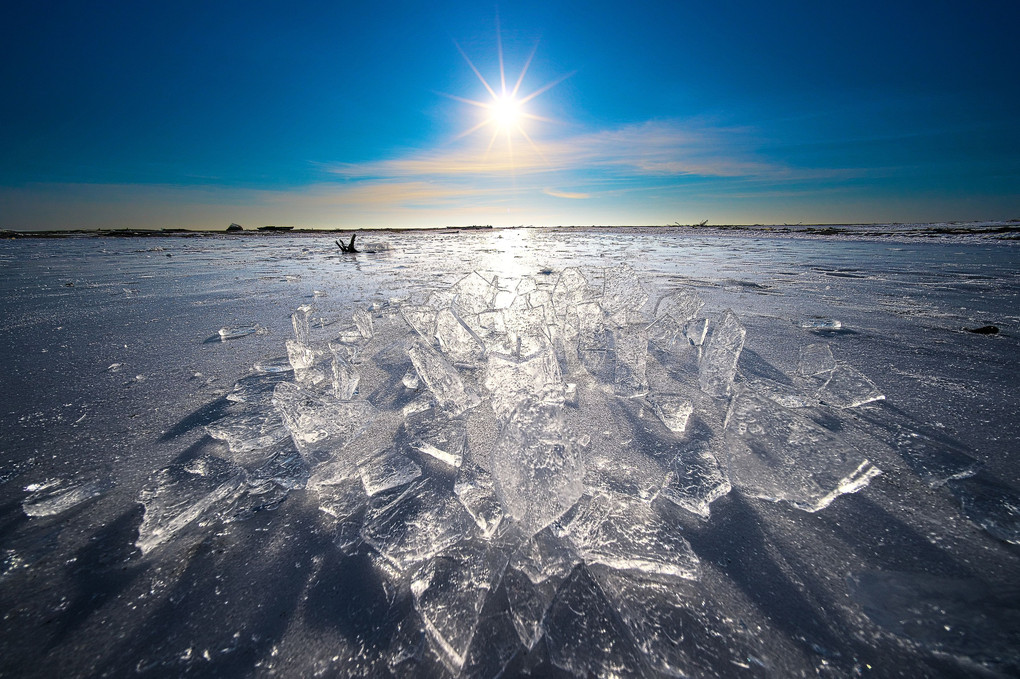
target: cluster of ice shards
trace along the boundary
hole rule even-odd
[[[387,587],[410,598],[411,611],[395,629],[386,662],[395,674],[413,674],[428,652],[453,676],[496,675],[516,655],[529,653],[544,638],[550,663],[579,676],[684,675],[693,652],[677,646],[702,567],[677,516],[709,521],[711,504],[733,491],[814,511],[863,486],[879,471],[859,451],[810,417],[828,407],[850,409],[883,397],[874,384],[818,343],[804,347],[797,374],[785,380],[739,372],[746,331],[733,310],[702,316],[704,303],[694,289],[681,287],[655,296],[629,266],[594,271],[569,268],[553,276],[507,278],[475,273],[422,299],[356,309],[351,322],[326,338],[311,322],[314,307],[302,305],[293,316],[294,338],[286,341],[286,358],[263,360],[227,394],[221,418],[205,427],[208,435],[224,444],[222,458],[206,455],[160,470],[141,494],[145,512],[136,545],[147,554],[190,529],[234,520],[277,505],[294,489],[306,488],[344,553],[363,549]]]
[[[29,494],[22,503],[22,509],[28,517],[54,516],[74,508],[102,495],[114,485],[109,479],[101,478],[71,480],[55,478],[36,483],[30,484],[24,488]]]

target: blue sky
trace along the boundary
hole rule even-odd
[[[460,225],[738,223],[927,221],[1020,218],[1020,94],[1015,39],[1020,10],[1016,2],[749,2],[516,2],[509,4],[434,2],[291,2],[28,2],[6,10],[0,39],[0,228],[161,227],[224,228],[229,222],[346,228]],[[522,119],[485,123],[494,112],[463,101],[493,101],[473,68],[500,94],[500,47],[508,91],[528,64],[518,91]]]

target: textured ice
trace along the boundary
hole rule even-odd
[[[362,432],[376,416],[376,409],[367,401],[352,401],[342,402],[324,398],[295,384],[286,382],[278,385],[274,391],[273,404],[279,411],[288,430],[299,451],[311,466],[340,455],[342,449]]]
[[[371,339],[374,335],[374,325],[372,317],[370,313],[364,309],[358,308],[353,314],[353,319],[360,334],[364,339]]]
[[[701,573],[700,562],[683,536],[679,525],[661,516],[655,508],[640,500],[624,495],[609,493],[601,493],[585,498],[566,527],[571,541],[587,565],[597,564],[650,577],[698,579]]]
[[[648,334],[645,325],[634,324],[614,329],[612,334],[614,367],[613,382],[614,394],[630,397],[639,396],[648,392],[648,383],[646,375],[647,366]]]
[[[290,364],[296,373],[312,369],[322,352],[317,350],[306,344],[292,340],[287,340],[286,345]]]
[[[104,478],[72,480],[54,478],[38,483],[27,485],[24,490],[30,494],[22,501],[22,508],[25,514],[30,517],[56,516],[102,495],[114,485],[111,481]]]
[[[863,455],[849,444],[805,417],[770,400],[749,392],[743,392],[733,398],[726,420],[727,449],[725,462],[731,482],[748,495],[775,501],[786,501],[803,510],[813,512],[828,506],[839,495],[856,492],[868,484],[880,471]]]
[[[685,288],[681,288],[674,292],[660,298],[655,307],[654,313],[657,318],[668,315],[677,323],[682,325],[695,317],[703,307],[705,303],[695,291]]]
[[[728,477],[713,454],[708,450],[685,446],[670,463],[669,472],[660,493],[661,497],[704,519],[708,519],[710,515],[710,503],[731,492],[731,485]]]
[[[699,372],[699,381],[702,391],[713,396],[725,396],[730,393],[738,361],[743,345],[746,331],[732,310],[727,309],[720,320],[714,327],[701,361]]]
[[[451,546],[418,568],[412,576],[410,588],[414,597],[415,607],[423,619],[428,636],[433,640],[443,662],[452,672],[457,673],[461,670],[478,625],[480,613],[490,592],[495,589],[502,577],[507,561],[505,552],[487,542],[473,539],[468,539]]]
[[[832,370],[827,381],[817,392],[817,397],[824,403],[839,408],[852,408],[871,402],[885,399],[884,395],[869,378],[850,366],[844,364],[840,364]]]
[[[462,316],[475,315],[487,310],[495,308],[495,299],[499,289],[479,273],[475,272],[464,277],[452,286],[449,291],[453,298],[453,305],[458,313]]]
[[[440,354],[430,347],[417,340],[408,349],[408,353],[419,376],[431,392],[439,405],[455,417],[468,409],[477,406],[481,400],[474,391],[467,387],[455,368]]]
[[[814,343],[801,348],[798,370],[801,375],[808,377],[817,375],[831,371],[836,368],[836,363],[828,343]]]
[[[554,353],[549,349],[525,358],[516,358],[497,354],[489,355],[483,384],[490,394],[491,406],[496,415],[501,418],[508,416],[517,407],[536,397],[540,400],[554,402],[563,400],[563,386],[559,366]]]
[[[214,508],[224,508],[233,503],[244,490],[246,475],[240,467],[219,458],[204,456],[187,462],[173,465],[160,471],[141,492],[139,501],[145,508],[143,519],[138,529],[138,537],[135,544],[144,553],[148,553],[175,536],[195,521],[215,513]]]
[[[437,310],[427,305],[417,305],[405,304],[400,307],[400,314],[407,324],[423,338],[427,342],[431,342],[435,335]]]
[[[294,337],[297,343],[303,345],[309,344],[310,334],[310,317],[313,307],[309,305],[300,305],[292,316],[292,324],[294,331]]]
[[[686,429],[687,423],[693,411],[693,404],[689,399],[677,394],[656,393],[650,396],[648,400],[654,412],[665,425],[674,433],[682,434]]]
[[[474,363],[481,360],[485,352],[485,347],[474,332],[465,325],[451,309],[443,309],[437,313],[435,334],[441,350],[451,360],[457,363]]]
[[[292,371],[293,367],[290,362],[289,356],[285,357],[279,357],[262,359],[256,362],[253,367],[256,372],[263,373],[283,373]]]
[[[510,565],[522,573],[532,582],[536,584],[542,583],[551,578],[559,582],[568,576],[580,559],[568,539],[564,539],[563,528],[553,524],[540,531],[519,546],[510,558]]]
[[[690,320],[684,325],[683,332],[685,336],[692,345],[700,347],[704,344],[708,331],[708,318],[695,318]]]
[[[816,318],[801,319],[797,324],[801,328],[818,331],[825,331],[840,330],[842,327],[842,322],[836,319],[824,318]]]
[[[522,405],[509,416],[503,426],[492,454],[491,469],[500,499],[507,513],[513,518],[524,535],[529,537],[560,517],[580,498],[583,491],[584,466],[581,458],[565,428],[561,406],[537,401],[531,401]]]
[[[362,532],[364,540],[396,567],[402,571],[429,559],[472,533],[474,522],[453,493],[444,488],[435,480],[425,478],[414,482],[397,495],[381,494],[370,501]]]
[[[601,588],[584,566],[579,566],[572,574],[559,591],[546,616],[546,631],[550,660],[556,666],[578,677],[597,677],[601,679],[639,677],[645,676],[641,657],[632,644],[615,608],[607,599]]]
[[[475,521],[483,538],[491,538],[496,532],[501,524],[504,517],[503,509],[496,494],[491,474],[486,470],[471,462],[466,462],[460,469],[454,488],[454,492]]]
[[[544,619],[549,608],[556,595],[563,577],[547,579],[537,583],[515,567],[508,567],[504,575],[503,586],[506,594],[513,627],[518,639],[529,650],[534,648],[545,632]]]
[[[982,475],[978,474],[970,477],[950,480],[947,485],[958,499],[965,514],[969,519],[995,537],[1009,543],[1020,545],[1020,492],[1011,487]]]
[[[457,419],[450,419],[431,410],[408,417],[404,424],[409,438],[409,444],[412,449],[438,460],[447,466],[456,468],[461,466],[467,447],[467,436],[464,422]]]
[[[247,404],[204,427],[211,437],[226,443],[235,462],[243,465],[255,461],[265,459],[267,451],[275,444],[288,438],[290,434],[280,415],[275,409]]]
[[[332,380],[334,396],[339,400],[348,401],[354,398],[360,379],[360,374],[351,363],[348,357],[348,352],[340,345],[330,343],[329,347],[333,355],[332,362]]]
[[[422,470],[413,460],[388,448],[360,465],[359,469],[360,475],[366,494],[370,496],[404,485],[422,476]]]

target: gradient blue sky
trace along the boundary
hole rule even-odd
[[[927,221],[1020,218],[1020,64],[1015,43],[1020,2],[643,2],[404,2],[289,2],[20,2],[5,9],[0,39],[0,228],[159,227],[224,228],[229,222],[347,228],[458,225],[736,223]],[[489,96],[465,59],[499,89],[499,35],[510,88],[534,50],[519,93],[525,95],[566,77],[525,104],[525,133],[493,136],[492,125],[463,137],[487,112],[456,99],[486,100]]]

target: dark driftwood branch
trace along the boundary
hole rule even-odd
[[[342,253],[355,253],[359,252],[355,247],[355,240],[356,234],[352,234],[349,245],[345,245],[338,240],[335,241]]]

